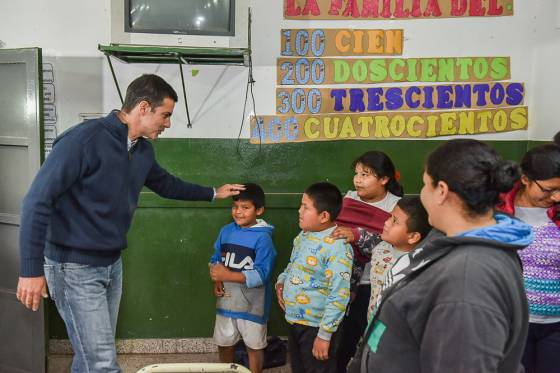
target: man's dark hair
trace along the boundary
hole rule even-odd
[[[265,195],[263,189],[258,185],[254,183],[247,183],[243,185],[245,186],[245,190],[239,192],[239,194],[232,197],[233,201],[251,201],[257,209],[265,206]]]
[[[408,217],[406,225],[408,233],[418,232],[421,236],[422,240],[428,234],[432,227],[429,224],[427,212],[422,204],[419,196],[405,196],[397,202],[397,206],[403,210]]]
[[[165,98],[169,98],[176,102],[179,100],[176,92],[165,80],[158,76],[153,74],[145,74],[135,79],[129,86],[128,85],[124,102],[121,110],[126,113],[128,113],[142,101],[147,101],[150,105],[152,111],[163,103]]]
[[[333,184],[326,182],[320,182],[311,185],[303,192],[312,200],[315,207],[319,213],[326,211],[330,216],[330,221],[334,221],[337,217],[342,207],[342,196],[340,190]]]

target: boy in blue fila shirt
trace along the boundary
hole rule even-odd
[[[353,254],[351,246],[342,240],[336,240],[330,236],[336,227],[334,222],[341,209],[342,197],[337,187],[327,182],[321,182],[309,186],[303,195],[299,213],[299,225],[302,230],[294,240],[290,261],[283,273],[279,275],[276,285],[276,292],[280,306],[285,310],[285,317],[289,324],[289,351],[293,373],[328,373],[337,371],[335,358],[337,329],[343,317],[349,300],[350,276],[352,268]]]
[[[270,277],[274,264],[276,253],[272,240],[273,227],[257,217],[264,213],[265,196],[261,187],[255,184],[247,183],[244,191],[233,197],[232,215],[234,222],[223,227],[214,246],[215,250],[210,262],[210,276],[214,282],[214,293],[217,297],[214,339],[219,349],[220,362],[231,363],[234,359],[234,347],[241,337],[247,348],[250,371],[258,373],[262,372],[264,349],[267,344],[267,330],[266,325],[269,313],[271,298],[271,290]]]

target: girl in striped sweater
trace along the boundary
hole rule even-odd
[[[558,372],[560,365],[560,198],[560,146],[551,144],[536,147],[528,151],[521,162],[522,176],[512,191],[501,196],[501,203],[497,206],[499,210],[513,215],[531,225],[535,238],[535,242],[519,252],[523,265],[525,285],[529,306],[529,334],[522,361],[527,373],[547,373]]]

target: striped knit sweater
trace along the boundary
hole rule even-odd
[[[534,243],[522,250],[519,251],[519,255],[523,263],[525,284],[529,307],[530,314],[539,317],[560,317],[560,229],[550,220],[547,224],[532,226],[535,237]]]
[[[531,322],[542,322],[547,319],[554,321],[560,318],[560,204],[557,204],[546,210],[547,222],[542,224],[531,224],[535,238],[532,244],[519,252],[523,265],[525,284],[529,307]],[[497,210],[513,215],[518,215],[516,207],[514,203],[516,195],[521,189],[521,183],[517,183],[511,191],[500,196],[500,203],[496,206]]]

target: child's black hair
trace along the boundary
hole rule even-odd
[[[408,233],[418,232],[421,236],[422,240],[429,233],[432,227],[429,224],[427,212],[422,204],[419,196],[405,196],[397,202],[397,206],[404,211],[404,213],[408,216],[406,225]]]
[[[532,148],[525,154],[521,162],[521,169],[523,174],[532,180],[545,180],[560,177],[560,147],[553,144],[547,144]]]
[[[519,167],[514,162],[503,160],[496,151],[484,143],[473,139],[454,139],[446,142],[439,146],[430,154],[426,163],[426,172],[432,179],[433,186],[437,185],[439,181],[445,182],[451,191],[455,192],[464,203],[466,214],[472,217],[483,215],[491,211],[499,200],[499,194],[510,191],[520,176]]]
[[[355,160],[352,165],[352,169],[355,169],[356,165],[359,163],[373,171],[379,178],[388,177],[389,181],[386,185],[386,189],[391,193],[397,196],[401,197],[405,194],[402,186],[396,178],[396,170],[394,165],[390,158],[384,152],[378,151],[368,151]]]
[[[333,184],[326,182],[320,182],[311,185],[303,192],[312,200],[315,207],[319,213],[326,211],[329,213],[331,222],[335,220],[339,214],[342,207],[342,196],[340,190]]]
[[[233,201],[250,201],[254,204],[257,209],[265,206],[265,195],[263,189],[258,185],[254,183],[247,183],[243,185],[245,186],[245,190],[242,191],[237,195],[232,196]]]

